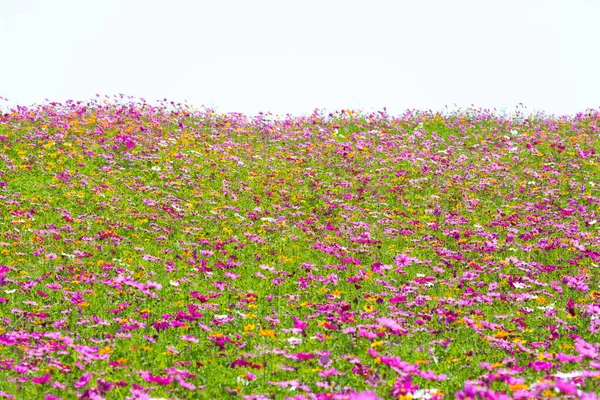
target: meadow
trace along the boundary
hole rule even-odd
[[[479,108],[448,113],[409,111],[400,116],[344,110],[274,120],[268,115],[223,114],[165,101],[159,104],[101,98],[91,101],[19,106],[0,114],[0,398],[17,399],[313,399],[488,399],[561,398],[597,399],[600,388],[600,114],[595,111],[560,117],[542,114],[501,116]]]

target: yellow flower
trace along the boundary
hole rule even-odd
[[[372,348],[376,348],[382,346],[384,343],[384,341],[374,341],[371,345]]]
[[[246,331],[246,332],[254,330],[256,326],[253,324],[248,324],[244,326],[244,331]]]

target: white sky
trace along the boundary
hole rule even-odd
[[[96,95],[127,94],[152,101],[164,98],[197,106],[205,105],[221,112],[237,111],[252,115],[260,111],[296,115],[307,113],[317,107],[328,111],[348,108],[377,111],[386,107],[393,116],[410,109],[442,110],[444,106],[476,106],[511,111],[521,102],[529,109],[564,115],[600,106],[600,0],[581,0],[395,0],[298,0],[0,0],[0,94],[14,104],[28,105],[45,101],[87,100]]]

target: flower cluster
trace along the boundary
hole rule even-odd
[[[0,398],[116,398],[139,399],[163,398],[324,399],[489,399],[554,397],[596,399],[600,388],[600,191],[598,184],[600,161],[600,114],[592,112],[568,117],[537,115],[500,117],[482,109],[447,114],[410,111],[401,116],[350,111],[283,118],[218,113],[167,102],[153,105],[141,100],[116,98],[103,101],[54,103],[14,108],[0,118]]]

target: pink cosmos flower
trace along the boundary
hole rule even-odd
[[[169,376],[165,377],[152,375],[149,371],[140,371],[140,375],[142,379],[148,382],[154,383],[165,386],[171,384],[172,380],[173,379]]]
[[[558,388],[561,392],[569,394],[573,394],[577,393],[577,389],[578,390],[576,385],[570,382],[562,380],[563,379],[558,379],[556,382],[556,388]]]
[[[232,272],[229,271],[225,273],[224,276],[233,280],[235,280],[239,278],[241,276],[238,274],[236,274]]]
[[[402,378],[398,377],[395,384],[394,384],[390,393],[395,399],[401,396],[411,395],[420,387],[417,385],[412,385],[412,375],[407,376]]]
[[[376,395],[373,391],[369,391],[365,392],[353,393],[349,394],[349,400],[381,400],[381,398]]]
[[[297,329],[301,329],[303,332],[305,328],[309,326],[310,325],[306,322],[299,319],[298,317],[294,316],[293,315],[294,324],[294,328]]]
[[[179,384],[182,387],[189,390],[195,390],[196,388],[197,387],[193,384],[185,381],[183,377],[179,375],[178,375],[174,377],[176,378],[175,379]]]
[[[62,288],[63,287],[59,284],[55,283],[50,283],[52,284],[46,284],[45,287],[49,289],[56,290],[58,290]]]
[[[397,267],[405,267],[410,265],[416,261],[418,259],[416,259],[405,254],[400,254],[394,258],[394,261]]]
[[[580,338],[576,338],[574,348],[580,355],[595,359],[599,358],[599,355],[597,347],[591,344]]]
[[[345,373],[339,371],[335,368],[330,368],[330,369],[319,372],[319,376],[326,377],[326,376],[339,375],[345,375]]]
[[[189,335],[183,335],[185,336],[180,336],[180,340],[196,343],[199,343],[200,341],[197,337]]]
[[[35,377],[30,381],[35,384],[44,384],[50,381],[51,380],[51,376],[50,374],[46,374],[40,377]]]
[[[533,370],[537,371],[541,371],[550,369],[554,366],[552,362],[547,362],[539,360],[536,360],[536,361],[530,364],[530,366]]]
[[[583,357],[582,356],[570,355],[565,354],[561,352],[556,354],[556,359],[561,362],[565,363],[578,362],[582,361]]]
[[[447,379],[447,375],[445,374],[441,374],[437,375],[432,371],[421,371],[420,374],[421,377],[428,380],[442,381]]]
[[[314,359],[315,357],[315,355],[308,353],[298,353],[295,355],[296,359],[301,360]]]
[[[80,378],[73,386],[76,388],[80,388],[86,386],[89,382],[91,378],[92,374],[90,373],[84,373]]]
[[[381,317],[374,320],[379,323],[385,327],[395,331],[400,331],[403,329],[402,328],[397,322],[390,318],[386,317]]]

